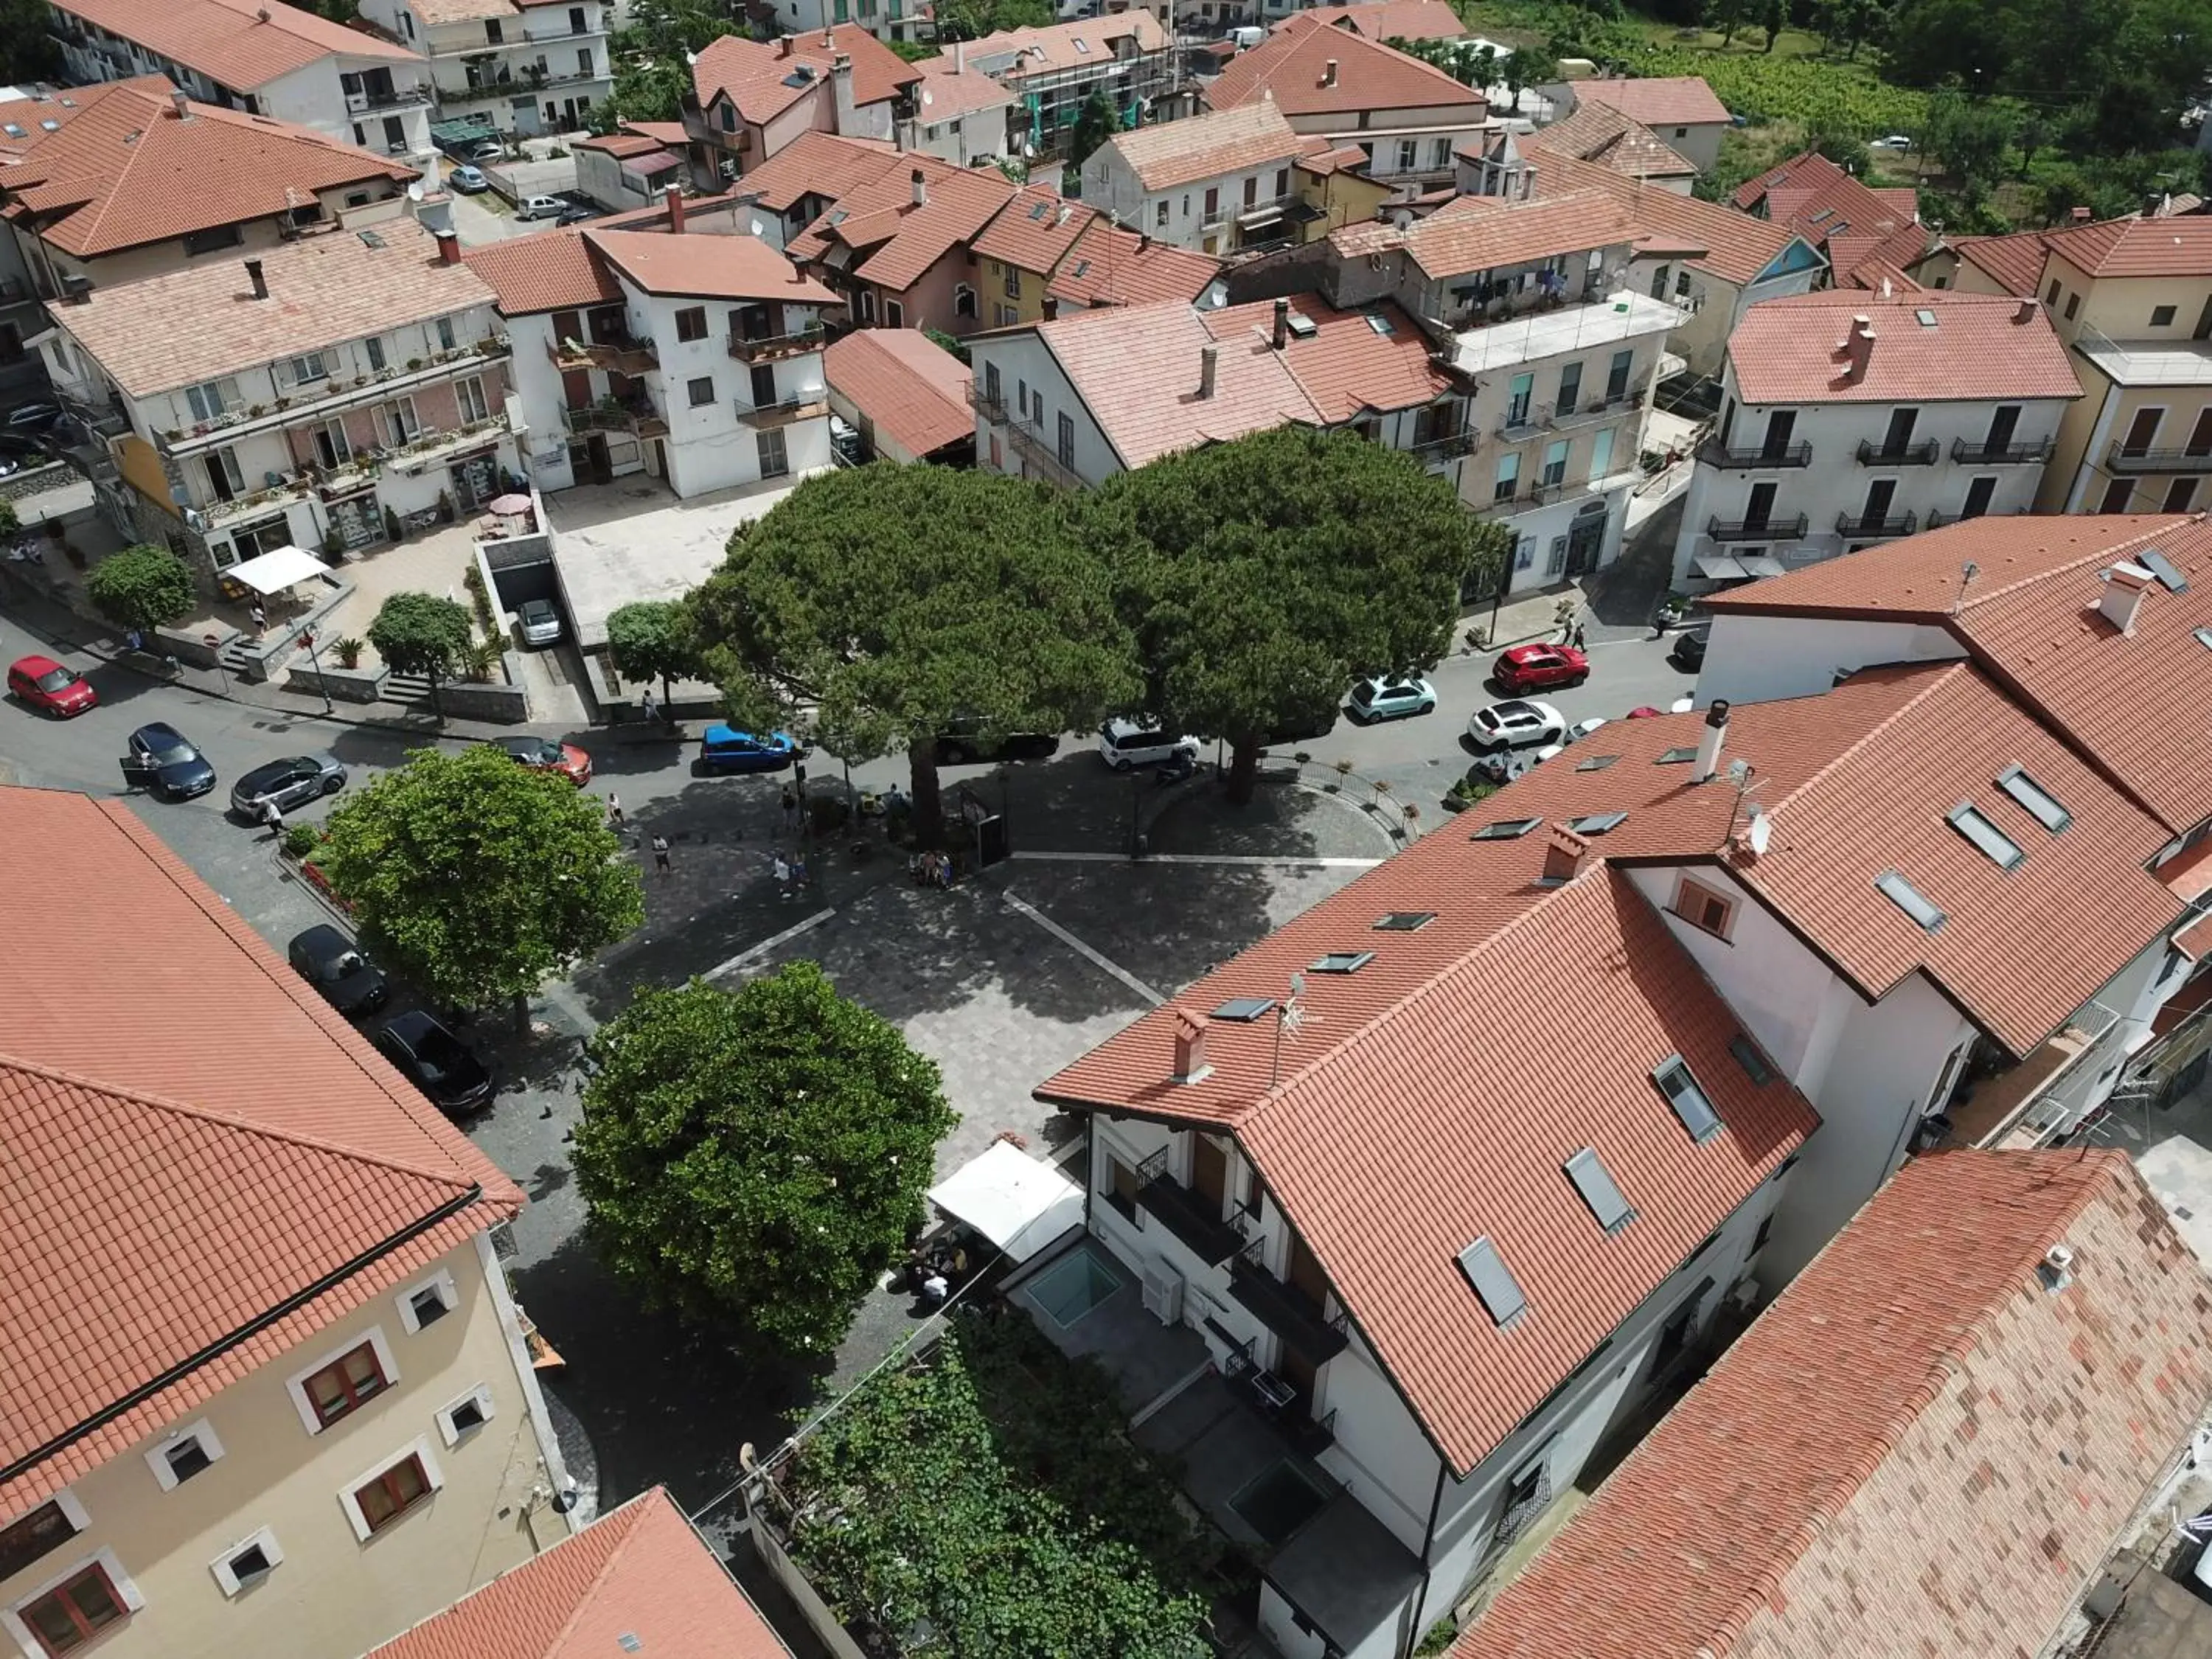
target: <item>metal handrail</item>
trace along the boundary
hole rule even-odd
[[[1917,526],[1917,514],[1913,513],[1855,517],[1847,511],[1838,514],[1836,523],[1837,532],[1849,538],[1882,538],[1912,535]]]
[[[1805,467],[1810,464],[1812,447],[1808,440],[1778,447],[1762,446],[1746,449],[1725,445],[1713,439],[1698,447],[1696,457],[1711,465],[1728,470],[1754,470]]]
[[[1856,447],[1857,461],[1863,465],[1931,465],[1939,459],[1941,452],[1938,441],[1933,439],[1893,447],[1870,440],[1863,440]]]
[[[1971,465],[2001,465],[2039,464],[2048,459],[2054,447],[2054,440],[2049,438],[2022,443],[2002,445],[1978,444],[1963,438],[1954,439],[1951,452],[1954,460]]]
[[[1707,534],[1713,541],[1797,540],[1805,535],[1809,523],[1807,515],[1802,513],[1792,519],[1770,517],[1759,520],[1724,520],[1716,516],[1709,520]]]

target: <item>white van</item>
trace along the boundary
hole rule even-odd
[[[1098,750],[1110,768],[1120,772],[1135,766],[1157,764],[1179,760],[1194,763],[1200,748],[1197,739],[1162,729],[1158,724],[1117,718],[1107,720],[1099,729]]]

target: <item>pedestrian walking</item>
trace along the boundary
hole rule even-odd
[[[773,856],[772,866],[781,897],[787,900],[792,895],[792,867],[780,850]]]
[[[657,701],[649,689],[643,693],[641,702],[643,720],[649,724],[657,722],[659,718],[659,708]]]
[[[611,791],[607,798],[607,810],[611,825],[618,830],[625,827],[624,811],[617,793]]]
[[[791,787],[787,783],[781,787],[780,804],[784,828],[787,833],[792,828],[797,810],[797,799]]]
[[[1586,635],[1584,624],[1577,621],[1573,629],[1571,641],[1573,647],[1577,650],[1586,649]]]
[[[664,836],[656,833],[651,839],[650,844],[657,870],[665,878],[672,873],[668,842]]]
[[[250,617],[257,637],[265,633],[268,620],[265,610],[260,600],[257,599],[251,605]]]
[[[806,858],[803,851],[794,854],[792,861],[793,879],[795,885],[804,887],[811,885],[811,878]]]
[[[270,830],[272,838],[281,840],[285,831],[285,822],[280,805],[275,799],[264,800],[262,810],[262,821]]]

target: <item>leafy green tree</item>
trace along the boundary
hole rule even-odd
[[[638,872],[625,861],[597,803],[560,775],[521,768],[502,750],[485,744],[452,756],[425,749],[349,799],[331,816],[316,859],[380,957],[438,1000],[473,1009],[511,1000],[520,1016],[525,999],[550,976],[636,927],[643,919]]]
[[[880,1017],[838,994],[817,963],[799,961],[728,992],[696,980],[679,988],[647,990],[592,1040],[598,1070],[585,1094],[573,1159],[593,1241],[610,1266],[651,1299],[696,1316],[730,1315],[788,1352],[826,1352],[839,1341],[856,1310],[921,1219],[936,1144],[958,1121],[945,1099],[938,1068]]]
[[[472,643],[470,612],[458,602],[426,593],[403,592],[388,595],[366,632],[368,641],[386,665],[398,673],[426,676],[430,682],[434,704],[442,720],[441,683],[465,660]]]
[[[1486,592],[1495,579],[1481,570],[1479,533],[1452,487],[1409,456],[1347,433],[1288,427],[1172,455],[1108,480],[1091,502],[1098,539],[1115,551],[1121,607],[1137,638],[1151,708],[1188,730],[1224,736],[1234,747],[1229,798],[1249,800],[1268,730],[1331,708],[1360,675],[1422,672],[1447,648],[1462,585],[1473,580]]]
[[[37,81],[64,80],[66,69],[57,41],[50,31],[54,15],[40,0],[0,0],[0,83],[22,85]]]
[[[1788,15],[1786,0],[1766,0],[1761,21],[1765,39],[1761,52],[1771,54],[1779,34],[1787,27]]]
[[[602,136],[613,132],[624,122],[679,120],[683,100],[693,88],[692,71],[681,57],[641,55],[617,60],[611,95],[591,112],[591,130]]]
[[[606,626],[609,653],[622,674],[633,679],[659,679],[664,705],[672,701],[672,678],[696,675],[699,671],[698,653],[690,633],[688,613],[678,601],[636,601],[619,607],[609,615]]]
[[[1721,31],[1723,46],[1731,45],[1735,35],[1747,20],[1748,0],[1714,0],[1711,18],[1712,23]]]
[[[1559,73],[1558,60],[1550,53],[1539,46],[1525,46],[1508,53],[1501,66],[1501,73],[1512,97],[1512,110],[1519,112],[1522,90],[1556,79]]]
[[[1869,169],[1869,151],[1862,131],[1838,109],[1825,109],[1807,123],[1804,137],[1806,149],[1818,153],[1856,176],[1863,178]]]
[[[125,548],[108,556],[92,569],[86,582],[87,594],[96,609],[120,629],[148,632],[190,615],[198,602],[190,568],[167,548],[141,544]]]
[[[1931,96],[1919,143],[1957,179],[1962,198],[1969,204],[1978,204],[2003,174],[2005,160],[2018,119],[2011,108],[1990,100],[1970,99],[1956,90],[1946,89]]]
[[[970,350],[966,343],[957,337],[939,329],[930,328],[923,331],[927,337],[938,346],[965,364],[971,362]]]
[[[1094,90],[1079,108],[1071,139],[1069,164],[1079,167],[1094,152],[1121,131],[1121,120],[1114,105],[1102,88]]]
[[[765,516],[733,533],[724,565],[687,599],[705,665],[740,721],[768,727],[811,703],[818,732],[836,734],[839,752],[853,761],[903,749],[909,757],[915,830],[928,845],[941,823],[935,743],[956,720],[973,722],[986,736],[1084,728],[1139,693],[1131,641],[1115,616],[1106,566],[1078,536],[1073,501],[1037,484],[990,473],[880,462],[810,477]]]

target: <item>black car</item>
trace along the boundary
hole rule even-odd
[[[445,1026],[427,1012],[414,1011],[396,1015],[377,1030],[374,1039],[378,1048],[428,1099],[448,1114],[467,1113],[489,1106],[494,1092],[494,1080],[485,1063]]]
[[[385,976],[341,931],[332,926],[322,923],[295,936],[290,942],[288,954],[292,966],[339,1012],[350,1016],[373,1012],[386,1002],[388,989]]]
[[[599,210],[593,206],[572,203],[556,215],[554,222],[556,227],[566,227],[586,222],[600,216]]]
[[[64,412],[59,405],[50,402],[33,402],[14,407],[0,421],[0,428],[15,435],[48,431],[62,419]]]
[[[1686,672],[1695,672],[1700,669],[1706,653],[1707,634],[1705,630],[1683,633],[1677,637],[1668,653],[1668,659],[1674,665]]]
[[[128,740],[129,753],[119,762],[126,782],[173,801],[191,799],[211,791],[218,780],[214,768],[190,741],[167,723],[151,723],[135,731]]]
[[[957,716],[937,738],[937,757],[939,765],[957,765],[992,761],[1047,758],[1057,750],[1060,738],[1053,734],[1020,732],[995,736],[986,732],[979,720]]]

